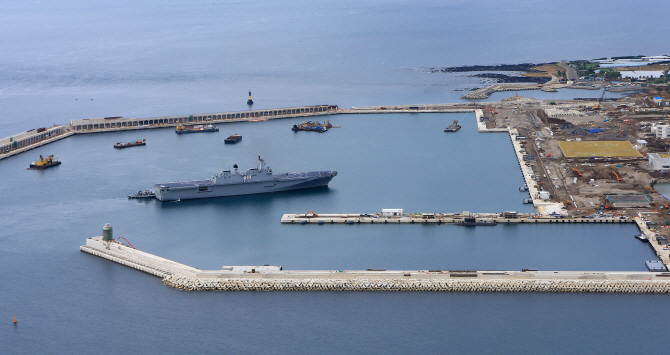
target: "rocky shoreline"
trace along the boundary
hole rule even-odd
[[[534,83],[543,84],[550,81],[552,79],[549,77],[539,77],[517,76],[512,76],[504,74],[494,73],[481,73],[479,74],[469,75],[469,77],[492,79],[491,81],[498,83]]]
[[[475,65],[457,66],[437,68],[428,68],[428,71],[432,73],[472,72],[495,71],[499,72],[508,71],[512,71],[534,73],[539,73],[540,71],[531,68],[553,63],[522,63],[520,64],[510,64],[488,65]]]

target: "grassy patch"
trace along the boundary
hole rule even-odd
[[[573,141],[569,142],[559,142],[560,147],[565,157],[639,157],[640,155],[638,151],[633,148],[631,143],[627,141]]]

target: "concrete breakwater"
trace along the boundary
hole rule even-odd
[[[441,292],[577,292],[604,293],[670,293],[670,281],[634,280],[564,280],[538,279],[534,280],[472,279],[440,280],[406,280],[384,279],[303,279],[299,280],[293,279],[196,279],[172,275],[164,278],[162,282],[167,285],[184,291],[364,291],[388,291]]]
[[[518,271],[471,270],[388,270],[382,269],[354,270],[284,270],[280,267],[260,266],[224,267],[220,270],[201,270],[147,253],[113,240],[105,241],[100,237],[86,239],[86,244],[80,247],[81,251],[160,277],[165,285],[188,291],[396,291],[487,292],[592,292],[615,293],[670,293],[670,272],[599,272],[577,271],[540,271],[529,269]]]
[[[435,113],[468,112],[474,110],[470,104],[429,104],[427,105],[398,105],[386,107],[382,106],[345,109],[341,109],[336,105],[321,105],[283,108],[184,115],[168,116],[148,118],[125,118],[120,116],[100,118],[71,120],[69,124],[37,129],[11,136],[0,140],[0,160],[75,134],[83,134],[165,128],[170,128],[180,125],[215,124],[220,123],[265,121],[274,119],[307,117],[341,114],[392,113]]]

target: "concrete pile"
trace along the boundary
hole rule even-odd
[[[634,280],[567,280],[563,279],[505,280],[460,279],[456,280],[422,280],[372,279],[295,279],[253,278],[199,279],[175,275],[165,276],[162,282],[167,285],[179,289],[189,291],[412,291],[469,292],[579,292],[602,293],[670,293],[670,281]]]

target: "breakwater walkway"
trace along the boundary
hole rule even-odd
[[[86,244],[80,247],[81,251],[160,277],[164,284],[181,290],[232,291],[432,291],[455,292],[591,292],[614,293],[670,293],[670,273],[656,272],[591,272],[522,270],[518,271],[464,270],[401,270],[389,271],[381,269],[354,270],[283,270],[279,267],[253,267],[223,268],[219,270],[201,270],[147,253],[114,241],[103,241],[101,236],[86,239]]]

